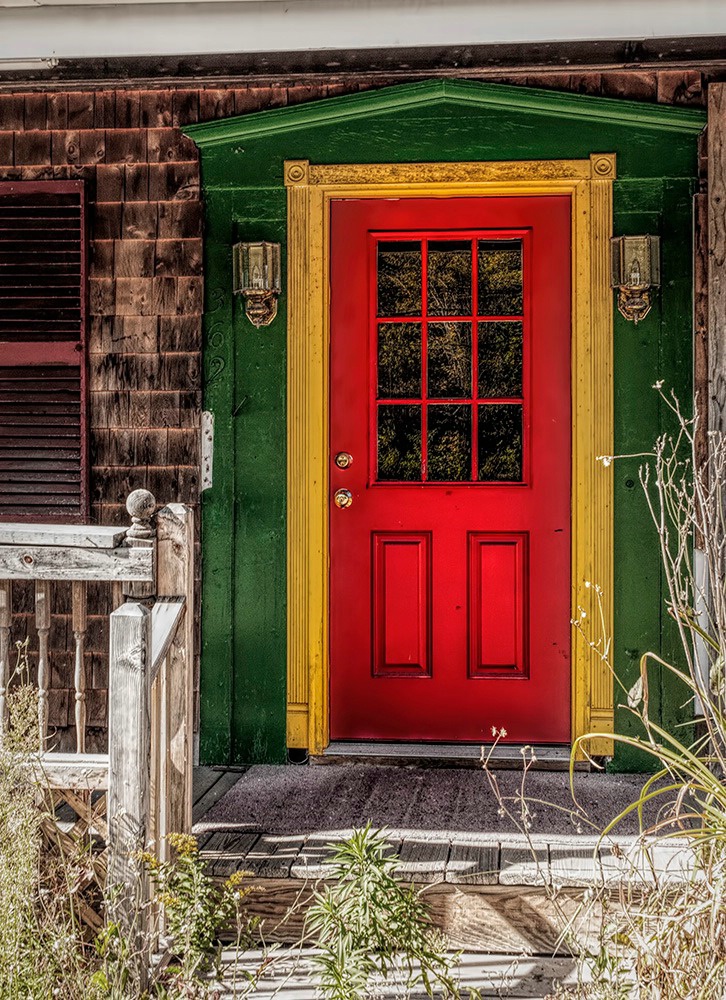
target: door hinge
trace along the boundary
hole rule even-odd
[[[212,487],[213,483],[213,461],[214,439],[214,414],[210,411],[203,411],[201,421],[201,480],[200,493]]]

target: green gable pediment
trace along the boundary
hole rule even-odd
[[[634,127],[641,129],[687,133],[698,132],[705,126],[706,117],[703,111],[650,104],[465,80],[431,80],[308,102],[303,104],[198,124],[186,128],[185,132],[203,147],[300,129],[329,128],[365,116],[437,113],[437,118],[448,108],[457,112],[464,108],[473,113],[490,111],[501,116],[502,112],[535,119],[545,118]]]

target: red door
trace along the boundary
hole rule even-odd
[[[567,196],[335,201],[331,221],[331,374],[330,475],[331,739],[491,741],[493,727],[505,729],[511,742],[567,742],[570,737],[570,478],[571,456],[570,357],[570,202]]]

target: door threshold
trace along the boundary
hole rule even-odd
[[[482,766],[482,744],[456,744],[415,742],[393,743],[374,741],[332,741],[320,755],[310,757],[310,762],[318,765],[333,764],[378,764],[384,766],[454,767],[478,768]],[[571,750],[567,745],[533,745],[535,759],[531,767],[538,770],[559,771],[569,771]],[[524,744],[507,744],[494,747],[489,756],[489,767],[493,769],[522,769]],[[576,770],[590,770],[588,761],[578,761],[575,765]]]

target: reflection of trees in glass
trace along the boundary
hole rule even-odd
[[[523,310],[522,273],[522,245],[520,240],[503,241],[478,241],[478,315],[521,315]]]
[[[420,315],[422,298],[422,263],[421,244],[417,242],[393,242],[378,244],[378,316],[401,316]]]
[[[522,481],[522,406],[514,404],[490,404],[479,406],[478,432],[478,477],[480,481]]]
[[[471,479],[471,407],[466,405],[436,405],[428,407],[428,446],[427,479],[437,481],[466,481]]]
[[[453,241],[433,241],[428,244],[428,315],[445,316],[467,315],[471,313],[472,257],[471,242]]]
[[[451,397],[469,397],[471,393],[472,372],[471,363],[471,323],[431,323],[428,328],[428,396],[436,398]]]
[[[485,397],[520,397],[522,393],[522,322],[500,322],[480,323],[478,335],[478,371],[479,395]]]
[[[421,396],[421,323],[390,323],[378,325],[378,398],[415,397]]]
[[[378,480],[420,481],[421,477],[421,405],[395,404],[387,405],[378,406]]]

